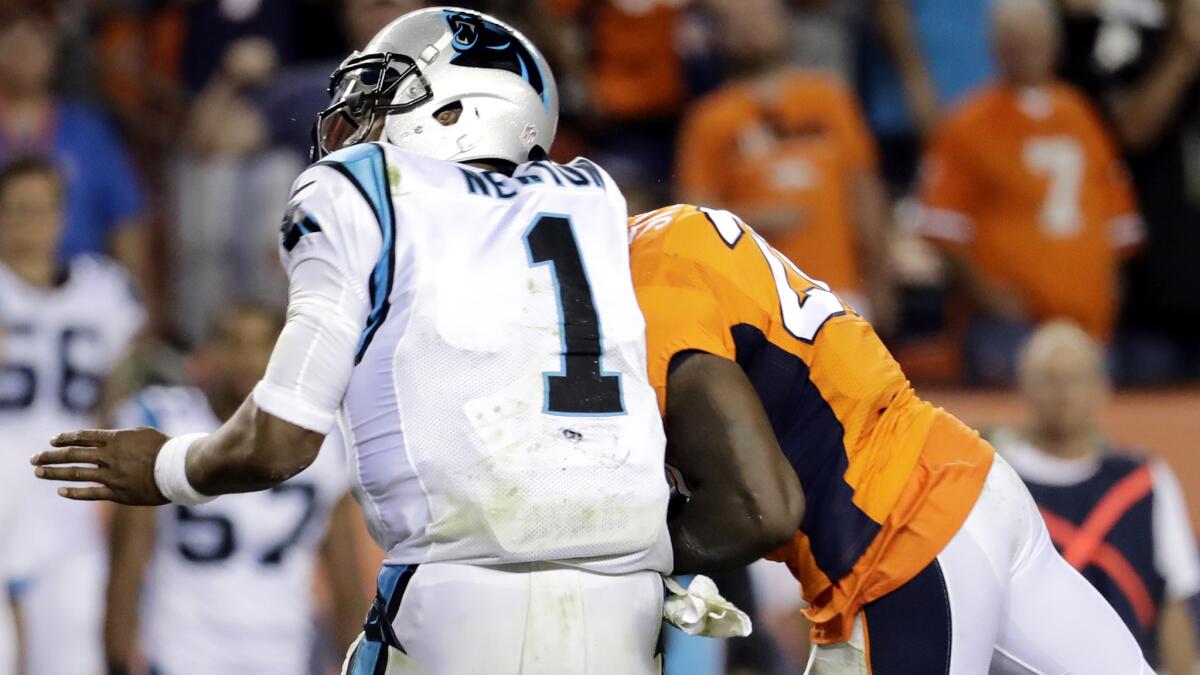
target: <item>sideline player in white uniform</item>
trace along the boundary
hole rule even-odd
[[[26,461],[64,426],[90,425],[104,379],[124,357],[145,318],[125,272],[114,263],[100,257],[79,257],[61,269],[55,261],[62,221],[60,176],[47,159],[16,159],[0,171],[0,320],[5,335],[0,363],[0,447],[5,462],[0,472],[0,491],[9,526],[0,536],[9,558],[8,585],[17,596],[25,635],[25,673],[88,675],[102,672],[101,618],[106,557],[99,514],[91,505],[69,503],[55,497],[52,486],[27,480]],[[70,635],[71,649],[62,648],[63,635]]]
[[[112,560],[105,633],[110,674],[134,672],[138,646],[155,675],[226,675],[234,672],[261,675],[304,675],[313,671],[314,635],[313,579],[319,558],[329,582],[340,649],[344,651],[359,632],[367,600],[362,594],[355,538],[358,510],[349,492],[342,447],[336,434],[323,447],[312,466],[272,490],[231,496],[213,503],[192,507],[176,505],[161,509],[118,507],[112,526]],[[215,430],[241,403],[264,371],[280,327],[273,311],[248,305],[225,311],[216,336],[204,355],[214,371],[203,390],[185,386],[147,388],[119,408],[115,420],[122,426],[153,426],[175,435]]]
[[[544,59],[524,37],[491,17],[465,10],[434,8],[410,13],[388,26],[367,47],[343,63],[333,77],[334,104],[318,118],[318,147],[329,154],[297,179],[285,221],[281,254],[290,279],[288,320],[262,382],[234,417],[211,435],[168,438],[154,429],[66,432],[34,459],[39,477],[101,484],[63,489],[63,497],[141,504],[202,503],[209,495],[271,488],[309,464],[335,421],[351,450],[353,479],[373,534],[389,553],[365,634],[349,664],[353,673],[412,672],[454,675],[657,673],[663,574],[673,563],[665,518],[668,490],[663,474],[664,438],[655,398],[646,376],[644,327],[629,273],[625,200],[608,175],[586,159],[559,166],[543,159],[555,133],[557,89]]]

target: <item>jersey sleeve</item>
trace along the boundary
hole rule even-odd
[[[352,488],[350,477],[347,470],[346,457],[346,443],[340,429],[335,428],[327,435],[319,453],[317,465],[323,473],[321,477],[323,483],[334,497],[334,502]]]
[[[939,131],[921,162],[919,188],[922,209],[918,224],[918,232],[940,245],[962,245],[968,243],[972,237],[973,224],[971,220],[975,198],[973,181],[969,161],[971,153],[960,123],[952,121]]]
[[[1182,490],[1175,475],[1166,463],[1160,460],[1151,464],[1151,473],[1154,485],[1153,498],[1153,521],[1155,549],[1154,555],[1156,567],[1166,582],[1166,594],[1170,600],[1182,600],[1200,592],[1200,555],[1197,551],[1196,537],[1190,522]]]
[[[369,322],[382,322],[380,307],[385,307],[392,269],[387,263],[395,231],[386,160],[380,147],[370,144],[342,150],[303,173],[295,182],[280,233],[280,257],[289,279],[287,322],[277,342],[263,380],[255,387],[254,400],[260,409],[293,424],[324,434],[332,428]]]

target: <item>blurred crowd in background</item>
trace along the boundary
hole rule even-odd
[[[565,102],[555,158],[586,155],[600,162],[626,187],[631,213],[682,200],[737,212],[812,276],[826,281],[869,316],[916,380],[995,385],[1011,381],[1017,349],[1038,322],[1069,318],[1108,346],[1109,363],[1121,384],[1153,385],[1200,379],[1200,153],[1197,74],[1200,70],[1200,2],[1063,0],[1055,17],[1038,2],[1013,2],[994,12],[984,0],[492,0],[460,3],[495,13],[527,32],[552,61]],[[291,180],[306,163],[312,119],[325,106],[327,77],[342,57],[394,17],[424,4],[414,0],[8,0],[0,16],[0,159],[38,151],[55,157],[67,181],[66,222],[60,258],[97,251],[117,258],[139,282],[157,339],[180,348],[205,339],[215,311],[232,299],[278,302],[284,297],[275,252],[276,224]]]
[[[557,78],[564,106],[553,158],[591,157],[622,183],[632,214],[682,200],[737,213],[814,278],[823,280],[872,321],[912,378],[920,382],[1008,389],[1022,376],[1020,350],[1038,326],[1054,320],[1077,344],[1099,344],[1098,357],[1055,377],[1078,388],[1078,406],[1059,409],[1030,394],[1030,405],[1071,428],[1045,433],[1099,448],[1097,417],[1109,375],[1122,387],[1200,384],[1200,0],[464,0],[455,4],[494,13],[522,30],[547,54]],[[429,4],[415,0],[0,0],[0,262],[31,285],[52,288],[56,268],[94,253],[110,257],[126,270],[146,315],[126,297],[97,282],[88,309],[121,326],[106,357],[83,355],[92,370],[76,369],[69,330],[61,333],[62,403],[68,412],[89,413],[154,383],[199,385],[214,403],[237,400],[259,375],[271,335],[237,339],[237,312],[281,310],[287,296],[277,258],[278,226],[291,182],[307,163],[312,122],[327,103],[328,77],[340,61],[395,17]],[[761,621],[783,640],[731,645],[729,660],[744,672],[794,672],[806,645],[790,579],[757,579]],[[33,379],[11,358],[0,387],[0,414],[33,406]],[[1177,602],[1200,589],[1200,574],[1189,561],[1169,597]],[[744,578],[733,578],[727,595],[755,605]],[[674,669],[695,675],[710,672],[716,656]],[[20,336],[25,324],[0,314],[2,332]],[[1183,516],[1170,539],[1191,541]],[[0,503],[14,504],[19,493],[0,487]],[[1,438],[26,440],[10,426]],[[1056,355],[1045,368],[1072,362]]]

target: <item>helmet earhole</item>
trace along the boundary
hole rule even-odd
[[[437,122],[443,126],[451,126],[458,122],[461,117],[464,108],[461,101],[455,101],[443,106],[434,112],[432,116]]]

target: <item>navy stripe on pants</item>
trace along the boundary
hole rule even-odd
[[[863,610],[868,648],[871,675],[936,675],[949,673],[952,639],[951,617],[948,593],[939,563],[935,560],[915,577],[893,592],[866,605]]]

